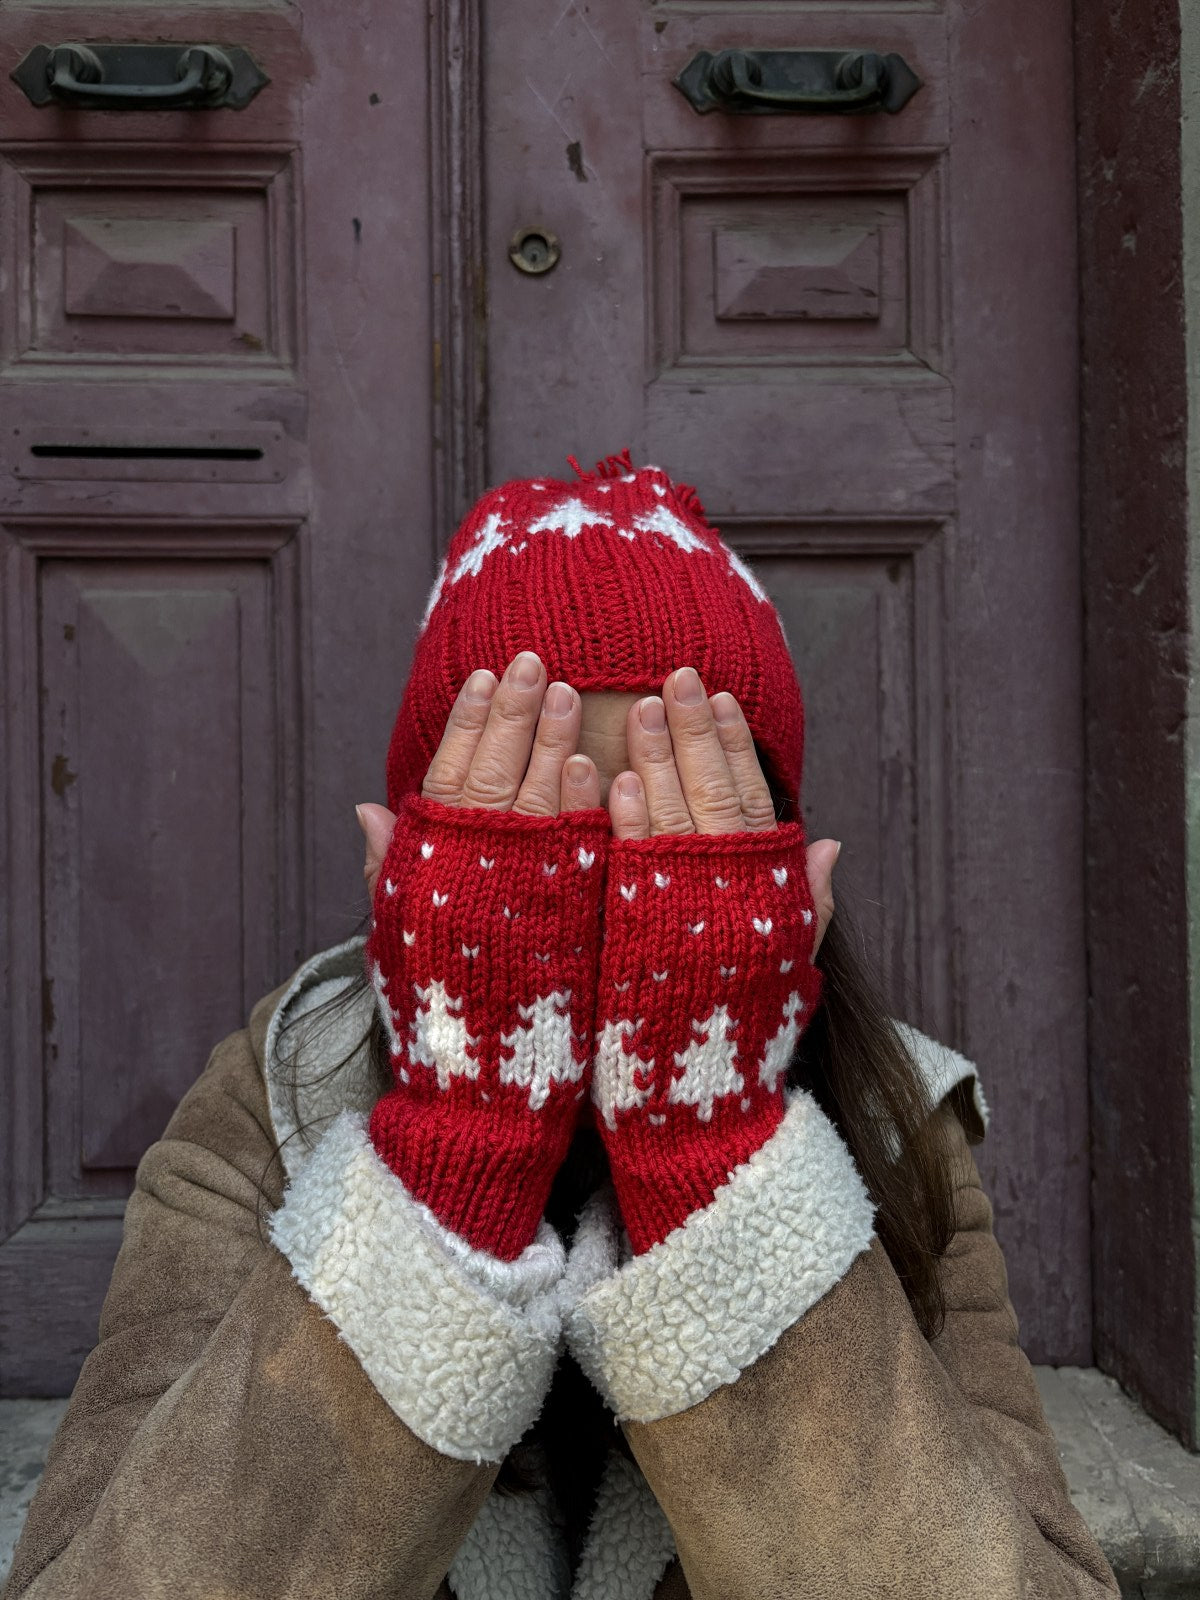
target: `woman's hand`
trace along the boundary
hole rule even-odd
[[[544,666],[537,654],[525,650],[512,659],[500,681],[486,668],[472,673],[458,695],[422,787],[422,795],[452,806],[487,807],[545,816],[600,806],[600,778],[593,760],[576,752],[581,720],[581,698],[571,686],[558,680],[547,686]],[[356,811],[367,842],[364,875],[371,901],[396,820],[395,814],[380,804],[363,804]]]
[[[576,754],[582,711],[579,693],[561,680],[547,686],[544,664],[534,652],[522,651],[511,661],[499,683],[488,669],[479,669],[468,678],[451,711],[446,730],[423,783],[422,794],[447,805],[491,808],[547,817],[600,805],[600,777],[591,758]]]
[[[695,668],[682,667],[663,682],[662,695],[642,698],[629,709],[626,734],[631,769],[619,774],[610,789],[608,804],[615,839],[640,839],[662,834],[768,831],[776,829],[774,805],[747,722],[734,696],[725,690],[708,698]],[[828,837],[807,845],[806,874],[819,920],[813,957],[833,914],[832,872],[842,845]]]
[[[416,1199],[472,1247],[511,1261],[532,1244],[589,1085],[605,862],[612,832],[592,764],[583,784],[564,770],[575,749],[582,707],[567,685],[546,686],[543,664],[530,652],[521,652],[498,685],[491,672],[474,673],[459,693],[420,794],[406,793],[397,818],[360,815],[386,847],[372,889],[373,917],[363,956],[388,1041],[394,1083],[370,1112],[369,1135],[378,1155]]]

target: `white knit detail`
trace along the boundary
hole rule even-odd
[[[769,603],[769,597],[748,565],[731,549],[727,549],[727,556],[730,569],[744,581],[758,600]]]
[[[503,513],[497,510],[488,515],[474,542],[461,557],[450,576],[450,581],[456,583],[469,573],[477,575],[488,555],[504,546],[511,534],[511,526],[507,524]]]
[[[652,1067],[626,1051],[622,1043],[624,1036],[637,1032],[645,1020],[640,1018],[635,1022],[627,1018],[606,1022],[597,1033],[593,1065],[592,1099],[610,1130],[616,1127],[615,1112],[630,1110],[645,1104],[651,1093],[650,1087],[640,1087],[637,1080],[639,1075],[646,1077],[652,1072]]]
[[[673,1104],[695,1105],[699,1121],[711,1121],[715,1100],[741,1094],[745,1086],[744,1078],[737,1068],[738,1048],[732,1033],[733,1021],[725,1005],[718,1005],[706,1019],[691,1025],[700,1037],[692,1040],[683,1051],[674,1053],[675,1065],[683,1069],[682,1075],[672,1078],[668,1086],[668,1101]]]
[[[674,1537],[668,1520],[639,1466],[614,1449],[607,1458],[569,1600],[649,1600],[676,1552]]]
[[[705,1019],[692,1021],[693,1038],[683,1051],[673,1053],[674,1065],[683,1071],[673,1076],[667,1091],[669,1103],[695,1105],[699,1121],[710,1121],[716,1100],[741,1095],[746,1087],[736,1044],[737,1021],[721,1003]],[[655,1057],[645,1061],[628,1053],[622,1041],[642,1027],[644,1019],[619,1018],[606,1021],[596,1032],[592,1097],[609,1129],[615,1128],[615,1112],[644,1105],[649,1098],[656,1068]],[[783,1004],[780,1026],[767,1042],[761,1059],[755,1064],[758,1081],[773,1092],[793,1058],[801,1030],[800,1014],[806,1009],[798,991],[791,992]],[[721,967],[722,978],[728,976],[736,969]]]
[[[422,1065],[434,1069],[440,1090],[446,1091],[453,1078],[479,1079],[480,1063],[472,1052],[480,1037],[470,1033],[461,1014],[464,999],[449,996],[442,981],[432,980],[427,986],[413,985],[420,1005],[409,1025],[411,1037],[406,1051],[411,1065]]]
[[[316,953],[297,970],[268,1024],[265,1069],[273,1123],[289,1175],[303,1163],[311,1146],[308,1131],[346,1107],[368,1111],[389,1084],[375,1079],[364,1039],[377,1003],[370,991],[359,996],[355,1011],[345,1014],[311,1041],[297,1077],[298,1119],[292,1111],[290,1074],[278,1061],[278,1040],[283,1023],[307,1012],[338,991],[362,970],[365,936],[359,935]],[[890,1019],[910,1053],[934,1107],[960,1082],[970,1082],[969,1105],[977,1122],[971,1133],[977,1139],[985,1136],[991,1118],[976,1063],[905,1022]],[[337,1073],[328,1074],[328,1061],[341,1059],[353,1046],[357,1046],[349,1062]],[[735,967],[720,967],[722,978],[732,977]],[[615,988],[628,988],[629,980]]]
[[[512,543],[516,534],[556,534],[573,540],[587,527],[606,527],[632,543],[641,535],[660,535],[685,553],[723,554],[730,571],[744,582],[758,601],[769,603],[769,597],[752,570],[728,545],[717,550],[664,505],[658,504],[649,511],[636,515],[628,526],[616,524],[609,512],[588,508],[578,495],[561,501],[526,526],[513,524],[503,509],[490,512],[471,546],[460,556],[452,571],[445,555],[429,593],[418,630],[423,633],[448,584],[458,583],[466,575],[478,575],[489,555],[505,548],[513,555],[527,547],[528,537]],[[595,492],[611,493],[610,484],[598,483]],[[656,483],[653,491],[662,498],[667,491]],[[631,476],[618,481],[633,481]]]
[[[573,539],[581,533],[584,527],[591,526],[614,527],[611,514],[588,508],[579,497],[573,497],[560,502],[528,525],[526,532],[530,534],[549,532],[558,533]]]
[[[785,1116],[768,1141],[734,1172],[709,1203],[647,1252],[620,1264],[619,1227],[612,1190],[602,1190],[584,1207],[563,1286],[567,1337],[575,1358],[619,1419],[650,1421],[685,1410],[736,1378],[843,1277],[874,1236],[874,1208],[851,1154],[834,1125],[807,1090],[788,1090]]]
[[[801,1031],[800,1013],[806,1008],[799,991],[793,991],[788,995],[783,1008],[784,1020],[768,1042],[758,1068],[758,1083],[774,1093],[780,1078],[787,1070],[793,1058]],[[782,970],[791,966],[789,961]]]
[[[640,533],[657,533],[668,539],[685,553],[703,552],[711,549],[705,540],[665,506],[659,505],[646,512],[638,514],[632,519],[634,529]]]
[[[580,1082],[587,1063],[576,1058],[573,1048],[573,1032],[570,1011],[571,989],[537,997],[530,1005],[518,1004],[518,1012],[528,1026],[517,1026],[511,1032],[502,1034],[502,1043],[511,1050],[511,1055],[500,1060],[499,1081],[528,1089],[530,1110],[538,1111],[546,1104],[552,1083]]]
[[[347,1111],[335,1117],[270,1220],[271,1239],[290,1262],[297,1280],[332,1321],[380,1394],[415,1434],[440,1452],[460,1460],[499,1461],[538,1417],[561,1344],[561,1311],[558,1295],[564,1265],[563,1244],[544,1221],[535,1240],[513,1263],[469,1247],[415,1200],[377,1154],[369,1138],[366,1116]]]

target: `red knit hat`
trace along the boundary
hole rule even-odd
[[[767,773],[799,818],[804,722],[800,688],[779,614],[757,578],[708,522],[694,488],[674,482],[656,465],[633,469],[628,449],[586,473],[568,456],[578,481],[513,479],[487,492],[471,509],[450,543],[426,607],[387,757],[388,806],[398,812],[403,795],[420,790],[456,697],[473,669],[488,668],[499,677],[519,650],[535,650],[546,667],[548,681],[563,679],[576,688],[656,694],[675,667],[693,665],[710,695],[725,689],[736,697],[764,759]]]

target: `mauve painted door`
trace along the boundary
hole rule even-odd
[[[92,1341],[133,1165],[217,1038],[306,951],[353,931],[364,909],[351,803],[381,794],[382,755],[426,593],[457,515],[486,483],[624,447],[697,485],[715,523],[754,564],[781,607],[810,707],[805,810],[811,831],[845,839],[838,889],[881,963],[895,1010],[978,1058],[996,1120],[982,1155],[1028,1350],[1038,1360],[1091,1359],[1088,1275],[1072,138],[1069,20],[1033,0],[997,4],[600,6],[533,0],[508,13],[457,0],[419,12],[360,1],[333,7],[5,7],[0,14],[5,75],[33,43],[162,37],[246,44],[272,80],[244,112],[137,114],[33,111],[6,77],[0,83],[0,547],[3,551],[4,963],[8,1045],[1,1066],[0,1393],[62,1393]],[[670,82],[697,51],[728,46],[899,50],[925,83],[896,117],[699,117]],[[46,457],[33,444],[248,449],[242,459]],[[556,234],[563,256],[549,274],[521,274],[508,259],[513,233],[534,225]]]
[[[811,833],[844,840],[837,887],[881,964],[895,1012],[978,1059],[995,1128],[981,1152],[1027,1348],[1036,1360],[1091,1360],[1082,869],[1080,606],[1076,468],[1076,312],[1070,14],[1036,0],[970,5],[954,0],[892,5],[588,4],[527,0],[516,23],[490,26],[482,37],[488,334],[487,461],[490,477],[551,472],[626,446],[697,486],[713,522],[751,560],[781,608],[810,709],[805,810]],[[698,115],[671,82],[699,50],[861,48],[902,54],[924,85],[896,116]],[[544,275],[521,273],[508,259],[510,239],[523,226],[552,232],[562,256]]]
[[[423,14],[345,2],[335,6],[5,6],[0,14],[0,547],[3,564],[3,960],[6,1025],[0,1088],[0,1393],[63,1393],[93,1341],[134,1165],[218,1040],[313,947],[354,932],[364,908],[353,802],[381,793],[384,745],[433,560],[428,108]],[[138,112],[33,108],[7,75],[34,44],[159,40],[245,46],[271,80],[245,109]]]

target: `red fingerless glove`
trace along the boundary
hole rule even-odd
[[[822,997],[822,975],[811,962],[818,922],[806,874],[804,825],[792,821],[772,830],[716,835],[660,835],[638,840],[610,841],[596,1015],[596,1046],[592,1097],[621,1212],[635,1255],[644,1252],[714,1198],[722,1183],[768,1139],[784,1115],[784,1078],[799,1036]]]
[[[381,870],[365,957],[389,1036],[395,1086],[374,1107],[368,1129],[377,1152],[412,1194],[473,1247],[510,1261],[533,1240],[589,1084],[605,856],[611,835],[608,812],[599,807],[546,818],[485,808],[453,807],[419,795],[406,799]]]

